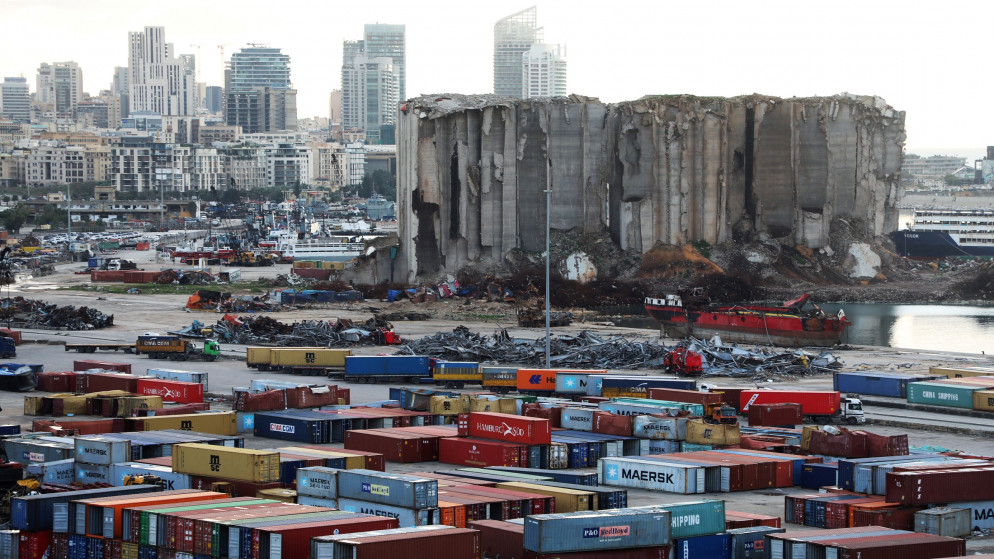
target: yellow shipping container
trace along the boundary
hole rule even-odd
[[[647,393],[644,388],[640,390],[635,388],[627,387],[603,387],[601,391],[602,393],[602,397],[613,398],[647,398]]]
[[[973,392],[973,410],[990,411],[994,411],[994,390],[981,390]]]
[[[259,498],[272,499],[278,501],[289,503],[296,503],[297,493],[294,489],[275,488],[271,489],[258,490],[255,496]]]
[[[432,396],[430,403],[430,413],[438,415],[457,415],[461,413],[465,413],[465,408],[460,398],[441,396]]]
[[[741,440],[740,429],[738,424],[712,424],[706,423],[702,420],[690,420],[687,424],[687,429],[686,442],[697,444],[722,445],[728,445],[739,444]]]
[[[264,366],[268,366],[270,362],[270,354],[273,348],[269,347],[246,347],[246,365],[250,368],[254,368]]]
[[[812,433],[819,430],[819,426],[805,425],[802,429],[801,449],[805,450],[809,450],[810,446],[810,442],[812,437]]]
[[[143,409],[162,409],[164,406],[161,396],[130,396],[128,397],[115,398],[118,400],[117,409],[117,417],[132,417],[133,411]]]
[[[236,413],[232,411],[192,414],[186,414],[137,418],[124,418],[133,431],[150,431],[172,429],[183,430],[214,434],[233,436],[237,434],[237,422]]]
[[[42,401],[47,396],[25,396],[24,401],[24,415],[32,416],[41,415],[40,411],[42,406]],[[53,396],[61,396],[57,394]]]
[[[590,492],[542,485],[523,482],[496,483],[497,488],[551,496],[555,498],[555,509],[556,513],[597,510],[597,494]]]
[[[498,412],[500,407],[500,400],[490,400],[479,398],[474,398],[470,400],[469,412]]]
[[[513,415],[517,413],[516,399],[510,398],[503,398],[498,400],[498,412],[501,413],[511,414]]]
[[[202,475],[233,480],[264,483],[280,481],[280,456],[278,452],[257,450],[196,443],[181,443],[172,445],[172,468],[174,472],[196,475]]]
[[[972,367],[929,367],[930,374],[937,376],[945,376],[948,378],[985,376],[994,376],[994,367],[987,367],[976,366]]]
[[[348,349],[337,349],[323,348],[319,349],[309,348],[273,348],[270,355],[270,365],[275,368],[286,367],[326,367],[345,368],[345,358],[352,355],[352,351]]]

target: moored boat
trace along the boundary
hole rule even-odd
[[[904,257],[930,259],[959,256],[964,257],[994,257],[994,211],[984,210],[920,209],[913,212],[912,220],[907,229],[893,231],[890,235],[899,254]]]
[[[667,336],[708,338],[717,335],[725,342],[763,344],[793,347],[813,346],[829,347],[839,343],[846,327],[851,324],[840,309],[838,315],[828,315],[810,300],[810,293],[779,305],[754,304],[714,305],[699,288],[693,291],[666,295],[662,298],[645,298],[645,308],[649,315],[660,322]]]

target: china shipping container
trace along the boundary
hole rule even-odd
[[[541,553],[564,553],[580,551],[592,551],[668,545],[671,541],[670,524],[670,512],[648,509],[617,509],[612,511],[549,514],[527,516],[524,521],[524,549]]]
[[[907,399],[909,403],[923,404],[970,409],[973,409],[974,392],[992,387],[980,385],[972,386],[954,384],[940,381],[932,382],[916,382],[908,384]]]
[[[635,507],[633,509],[656,509],[668,511],[671,516],[671,534],[673,538],[689,538],[721,533],[725,530],[725,506],[723,500],[703,499],[699,500]]]
[[[236,448],[230,448],[194,443],[186,443],[173,446],[173,470],[182,473],[210,476],[250,482],[278,482],[280,478],[280,465],[278,453]]]
[[[202,403],[204,399],[204,385],[198,382],[189,382],[165,379],[144,379],[138,379],[136,393],[141,395],[154,396],[160,396],[164,402],[181,403]]]
[[[413,509],[422,509],[436,507],[438,499],[437,480],[398,474],[390,474],[368,470],[344,470],[338,473],[338,493],[339,497],[366,501]]]

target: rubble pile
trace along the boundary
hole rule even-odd
[[[53,328],[71,330],[87,330],[98,329],[113,326],[113,315],[106,315],[99,311],[88,307],[66,306],[62,307],[40,301],[17,297],[10,299],[4,299],[0,305],[0,321],[5,322],[20,328]]]
[[[827,373],[841,366],[841,362],[829,352],[813,355],[801,350],[784,351],[766,348],[748,350],[734,346],[724,346],[718,338],[708,341],[693,339],[669,348],[654,341],[623,336],[602,336],[586,330],[576,335],[557,335],[550,339],[550,366],[557,368],[596,369],[663,369],[666,356],[679,348],[699,353],[703,359],[703,376],[714,375],[744,377],[760,380]],[[442,332],[408,343],[400,348],[399,354],[427,356],[445,360],[508,363],[535,366],[545,366],[545,338],[532,339],[512,337],[502,328],[489,337],[475,333],[462,325],[448,333]]]
[[[393,330],[393,326],[387,321],[374,317],[360,323],[347,319],[336,319],[332,321],[308,320],[287,324],[265,316],[248,316],[238,317],[227,315],[213,327],[213,335],[219,342],[252,345],[273,345],[287,347],[348,347],[358,345],[376,345],[384,343],[382,334]]]
[[[185,270],[169,269],[162,271],[156,279],[156,283],[161,284],[200,285],[209,285],[218,283],[218,279],[214,275],[202,270]]]

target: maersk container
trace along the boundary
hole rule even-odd
[[[970,510],[970,526],[978,528],[984,531],[994,530],[994,500],[988,500],[986,501],[960,501],[955,503],[955,507]]]
[[[110,484],[112,480],[110,473],[110,465],[90,464],[82,462],[76,462],[74,466],[75,472],[75,480],[83,484],[94,484],[101,483]]]
[[[687,418],[683,417],[679,418],[669,417],[666,418],[654,417],[646,415],[638,415],[633,420],[633,435],[638,438],[657,439],[675,440],[677,441],[686,439],[687,429]]]
[[[131,457],[131,444],[129,440],[124,440],[98,436],[75,437],[74,457],[76,461],[91,464],[108,465],[128,461]]]
[[[601,484],[605,485],[629,487],[683,494],[705,493],[705,467],[631,458],[601,458],[598,462],[598,471]]]
[[[743,528],[726,530],[726,532],[730,537],[731,559],[764,559],[765,545],[765,535],[775,533],[783,533],[786,529],[767,526],[756,526]]]
[[[593,427],[593,414],[598,410],[591,408],[580,408],[566,407],[562,409],[560,425],[564,429],[583,431],[591,431]]]
[[[950,384],[944,384],[940,382],[914,382],[907,385],[907,401],[910,403],[923,404],[970,409],[973,409],[973,393],[986,387],[979,385],[973,386]]]
[[[412,509],[426,509],[438,506],[438,484],[437,480],[405,475],[393,474],[362,469],[340,470],[337,481],[339,496],[346,499],[353,499]]]
[[[914,531],[916,532],[951,537],[961,538],[969,536],[973,532],[972,515],[972,509],[960,507],[957,503],[956,507],[945,507],[926,509],[915,513],[914,520]]]
[[[907,398],[907,387],[910,382],[933,380],[940,377],[929,375],[892,373],[875,371],[864,371],[860,372],[835,372],[833,379],[833,389],[840,392],[900,398]]]
[[[50,530],[53,526],[53,504],[58,503],[67,503],[72,500],[76,500],[154,492],[161,491],[161,487],[153,485],[134,485],[123,487],[109,487],[71,492],[53,493],[16,497],[11,500],[11,527],[20,530],[31,531]]]
[[[72,483],[75,479],[75,471],[74,467],[75,461],[71,459],[48,462],[31,462],[26,465],[27,475],[36,477],[44,484],[58,484],[67,485]]]
[[[110,465],[110,483],[117,486],[124,485],[124,478],[128,476],[156,476],[162,481],[164,490],[179,490],[192,488],[192,483],[189,475],[172,471],[171,467],[135,462],[126,462]]]
[[[441,524],[441,518],[439,508],[413,509],[349,498],[338,498],[339,509],[344,511],[396,518],[402,528],[409,527]]]
[[[731,535],[723,533],[687,538],[674,539],[672,550],[675,557],[682,559],[731,559]]]
[[[597,405],[601,411],[605,411],[617,415],[624,415],[629,416],[633,415],[662,414],[667,414],[671,413],[675,415],[681,410],[677,407],[671,407],[667,408],[644,404],[637,404],[625,402],[618,402],[612,401],[610,402],[601,402]]]
[[[312,467],[299,468],[296,472],[296,489],[299,496],[310,496],[328,499],[334,499],[338,497],[337,484],[337,476],[340,470],[339,469],[316,466]]]
[[[642,398],[623,397],[611,398],[611,401],[616,402],[645,405],[657,406],[666,410],[677,408],[686,412],[693,416],[703,416],[705,407],[701,404],[688,402]],[[666,412],[675,415],[679,412]]]
[[[616,509],[596,512],[558,513],[527,516],[524,521],[524,549],[540,553],[563,553],[585,551],[596,551],[669,545],[671,537],[669,512],[647,509]]]
[[[556,391],[558,394],[583,395],[587,395],[590,373],[561,372],[556,374]]]

